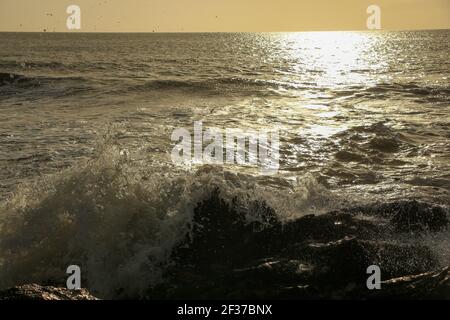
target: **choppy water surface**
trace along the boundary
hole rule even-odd
[[[206,126],[225,128],[277,128],[282,136],[281,175],[293,177],[310,173],[332,188],[353,188],[360,192],[397,196],[404,192],[438,197],[441,201],[448,197],[449,177],[449,37],[449,31],[425,32],[254,34],[107,34],[77,35],[51,34],[1,34],[0,70],[5,73],[24,76],[12,81],[4,80],[0,89],[1,119],[0,145],[2,194],[6,195],[18,182],[68,166],[81,157],[89,157],[98,133],[113,124],[124,148],[141,151],[140,157],[170,163],[171,133],[177,126],[192,129],[194,120],[203,120]]]
[[[22,253],[10,258],[20,280],[32,261],[42,258],[47,253],[23,254],[33,243],[20,244],[10,235],[26,232],[35,236],[28,240],[37,245],[41,233],[47,230],[50,243],[60,243],[48,251],[69,250],[67,260],[87,250],[88,263],[97,280],[91,280],[92,287],[110,294],[111,287],[105,288],[99,261],[106,251],[125,250],[129,256],[126,263],[115,257],[110,260],[121,267],[113,270],[124,284],[142,265],[151,266],[152,277],[160,277],[158,266],[185,234],[181,225],[192,218],[192,209],[218,186],[228,200],[236,196],[264,200],[282,216],[288,218],[346,207],[401,200],[417,200],[444,206],[450,205],[450,31],[421,31],[417,32],[360,32],[239,34],[0,34],[0,195],[3,200],[10,199],[3,214],[26,212],[22,221],[8,224],[10,239],[2,242]],[[257,168],[234,166],[214,168],[197,165],[187,169],[173,166],[170,156],[174,144],[169,138],[175,128],[184,127],[192,131],[194,122],[201,120],[205,127],[251,129],[276,129],[280,131],[281,158],[279,174],[261,177]],[[440,242],[440,253],[448,258],[448,242]],[[67,249],[67,242],[81,244],[85,247]],[[60,241],[66,231],[76,239]],[[55,219],[61,224],[48,231]],[[34,271],[38,280],[48,276]],[[101,248],[93,245],[100,242],[109,244]],[[135,218],[143,224],[129,225]],[[100,230],[99,238],[88,238]],[[135,216],[147,213],[143,221]],[[87,231],[73,231],[87,225]],[[167,213],[170,220],[159,221]]]

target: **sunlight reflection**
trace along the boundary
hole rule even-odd
[[[285,34],[284,44],[288,47],[292,59],[296,59],[297,61],[293,68],[293,75],[297,74],[308,73],[314,77],[310,79],[318,86],[328,86],[333,85],[337,86],[362,83],[368,84],[374,81],[370,73],[386,67],[377,56],[379,51],[377,47],[382,40],[382,36],[376,33],[354,32],[307,32],[305,33]]]
[[[326,138],[330,137],[334,135],[347,129],[347,127],[345,126],[339,127],[323,125],[312,125],[308,128],[304,129],[305,133],[309,134]]]

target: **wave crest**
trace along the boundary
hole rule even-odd
[[[316,212],[331,202],[326,200],[327,192],[312,180],[289,193],[259,187],[253,179],[208,166],[201,167],[198,171],[169,177],[165,168],[146,168],[137,173],[129,159],[117,146],[102,147],[94,158],[56,176],[45,178],[34,185],[20,187],[13,198],[2,206],[0,216],[0,286],[4,287],[31,282],[60,285],[65,283],[67,266],[75,264],[81,267],[84,286],[103,297],[142,296],[143,292],[163,281],[164,270],[173,263],[171,256],[172,250],[187,237],[194,237],[193,231],[197,225],[194,220],[194,209],[214,194],[243,214],[248,223],[271,224],[259,209],[271,206],[278,212],[283,212],[281,219],[289,220],[298,212]]]

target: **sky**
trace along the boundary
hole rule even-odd
[[[387,30],[428,29],[450,29],[450,0],[97,0],[0,0],[0,31],[32,31],[83,32],[237,32],[325,31],[356,30],[367,30],[366,22],[369,16],[366,11],[368,5],[378,5],[381,10],[381,28]],[[69,5],[79,5],[81,12],[81,30],[69,30],[65,24],[69,14],[65,12]]]

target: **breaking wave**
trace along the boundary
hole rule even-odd
[[[260,212],[266,205],[276,209],[282,220],[294,219],[298,212],[302,214],[325,211],[327,207],[332,205],[332,195],[311,178],[300,187],[291,190],[290,194],[265,187],[259,187],[253,178],[228,172],[215,167],[205,166],[192,173],[186,173],[169,176],[164,168],[146,168],[137,173],[129,159],[115,145],[104,148],[92,159],[58,175],[46,178],[32,185],[22,185],[12,198],[1,207],[0,222],[1,229],[0,246],[0,286],[5,287],[23,283],[35,282],[50,284],[64,284],[65,270],[71,264],[81,265],[84,284],[102,297],[142,297],[145,291],[164,281],[164,272],[173,262],[171,255],[173,249],[187,238],[194,238],[193,229],[199,223],[194,220],[194,210],[199,204],[215,195],[244,214],[248,223],[261,220]]]
[[[2,205],[0,217],[0,287],[35,282],[43,284],[65,285],[67,266],[75,264],[81,267],[83,285],[99,296],[110,298],[184,298],[191,296],[210,298],[239,297],[322,297],[319,293],[328,292],[330,283],[340,289],[343,297],[356,293],[343,290],[351,283],[362,281],[369,264],[381,264],[385,276],[394,277],[430,271],[450,263],[448,227],[448,209],[414,201],[344,207],[342,201],[310,177],[305,177],[300,185],[283,190],[259,185],[254,177],[229,172],[217,167],[203,166],[194,172],[169,174],[171,169],[150,167],[137,171],[127,155],[114,145],[103,145],[92,159],[54,176],[48,177],[32,185],[22,185],[11,199]],[[304,289],[292,291],[292,284],[308,284]],[[261,280],[267,285],[261,289]]]

